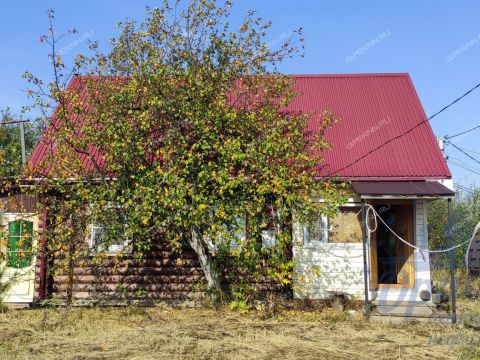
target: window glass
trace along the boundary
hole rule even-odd
[[[308,246],[320,243],[324,243],[327,242],[328,234],[328,221],[325,215],[318,212],[310,214],[306,225],[304,228],[304,244]]]
[[[264,230],[261,232],[262,240],[262,246],[266,248],[270,248],[275,247],[277,242],[276,238],[276,234],[275,230],[268,229],[270,230]]]
[[[328,241],[332,243],[359,243],[363,241],[362,230],[362,222],[361,218],[360,207],[354,206],[356,207],[341,207],[336,215],[329,219],[329,224]]]
[[[113,254],[130,251],[128,244],[129,243],[126,232],[127,232],[127,220],[125,212],[119,205],[110,204],[101,209],[102,213],[94,215],[93,222],[90,226],[90,247],[93,252],[105,252]],[[99,209],[95,209],[94,210],[99,211]]]
[[[231,226],[230,228],[224,227],[226,231],[233,235],[230,241],[229,247],[233,250],[240,250],[241,243],[245,241],[246,237],[246,221],[245,216],[238,216],[237,221],[236,219],[236,224]],[[225,241],[224,237],[219,233],[217,243],[214,243],[211,238],[208,242],[208,247],[211,252],[218,252],[218,245],[224,243]]]
[[[32,252],[33,230],[33,222],[29,221],[25,221],[13,221],[8,223],[9,239],[9,253],[7,265],[10,267],[19,268],[29,267],[31,263]]]

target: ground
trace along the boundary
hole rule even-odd
[[[330,309],[315,310],[309,309],[282,310],[275,313],[260,311],[244,314],[225,308],[188,308],[180,309],[162,307],[148,308],[131,307],[127,308],[107,308],[41,309],[9,310],[0,314],[0,359],[156,359],[341,359],[480,359],[480,331],[464,325],[434,324],[429,323],[393,324],[366,322],[360,312],[336,312]],[[461,317],[480,317],[480,302],[459,302]]]

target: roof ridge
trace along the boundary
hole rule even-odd
[[[340,77],[410,77],[409,73],[405,72],[400,72],[396,73],[394,72],[392,73],[323,73],[301,74],[279,74],[285,76],[297,78],[317,78]],[[117,77],[122,78],[130,76],[118,75],[90,75],[74,74],[73,77],[82,78],[88,77],[89,78],[112,78]]]
[[[345,77],[345,78],[352,77],[410,77],[408,73],[404,72],[402,73],[352,73],[338,74],[340,73],[334,74],[285,74],[283,75],[298,78],[326,78],[330,77],[334,78]]]

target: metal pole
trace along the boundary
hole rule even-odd
[[[367,253],[367,223],[365,205],[365,201],[362,199],[361,205],[362,219],[363,246],[363,250],[364,272],[364,278],[365,300],[365,305],[364,303],[365,311],[365,316],[368,320],[370,311],[369,306],[369,301],[368,292],[369,288],[368,284]]]
[[[456,318],[456,299],[455,276],[455,251],[451,250],[449,253],[450,263],[450,280],[451,296],[451,320],[454,325],[457,319]],[[448,202],[448,212],[447,235],[447,239],[448,247],[453,247],[453,232],[452,234],[453,229],[452,208],[451,200],[449,197]]]
[[[22,165],[25,166],[26,162],[26,158],[25,139],[25,133],[24,122],[21,122],[19,123],[20,127],[20,135],[22,159]]]

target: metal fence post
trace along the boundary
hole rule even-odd
[[[457,319],[456,318],[456,298],[455,275],[455,251],[451,250],[449,253],[450,265],[450,277],[451,299],[451,320],[454,325]],[[447,243],[449,248],[453,246],[453,230],[452,207],[452,203],[450,197],[448,200],[448,211],[447,234]]]
[[[369,290],[368,281],[367,256],[367,219],[366,217],[367,213],[365,209],[365,202],[362,198],[361,208],[362,216],[362,222],[363,244],[363,251],[364,273],[364,277],[365,299],[365,305],[364,303],[365,311],[365,316],[368,320],[370,314],[369,303],[368,288]]]

